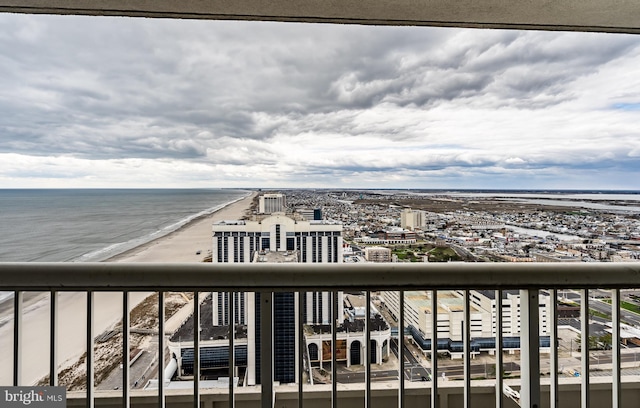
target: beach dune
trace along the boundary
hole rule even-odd
[[[210,253],[212,246],[212,223],[221,220],[242,218],[250,207],[256,192],[245,198],[229,205],[210,215],[195,220],[174,232],[109,259],[108,262],[144,262],[148,263],[161,262],[202,262]],[[49,293],[29,295],[23,306],[23,325],[21,347],[22,369],[20,385],[33,385],[49,373]],[[59,294],[58,337],[58,360],[62,368],[76,361],[86,350],[86,293],[69,293]],[[0,385],[7,386],[12,385],[13,347],[12,301],[7,301],[0,309],[0,332]],[[122,319],[122,293],[96,293],[94,307],[94,333],[96,336]],[[148,293],[131,293],[130,298],[130,308],[134,307],[148,295]]]

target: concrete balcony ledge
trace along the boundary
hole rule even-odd
[[[371,383],[372,393],[372,407],[377,408],[396,406],[398,397],[398,384],[394,382]],[[439,381],[438,388],[440,396],[441,408],[462,407],[463,391],[463,381]],[[580,406],[580,378],[560,378],[559,383],[559,407],[571,408]],[[471,384],[471,396],[474,406],[489,407],[495,403],[495,382],[491,380],[474,380]],[[594,377],[590,382],[591,406],[598,407],[611,406],[611,377]],[[428,407],[430,392],[429,383],[419,382],[405,383],[405,407]],[[304,406],[312,408],[330,406],[331,398],[331,385],[306,385],[304,389]],[[344,406],[361,406],[365,393],[364,384],[338,384],[339,402]],[[640,376],[623,377],[622,384],[624,395],[622,407],[635,408],[640,397]],[[256,408],[260,406],[261,391],[259,386],[237,388],[235,394],[236,407]],[[274,386],[277,407],[292,408],[298,406],[297,397],[297,385]],[[216,408],[228,406],[227,389],[202,389],[200,396],[203,406]],[[131,408],[157,407],[157,395],[155,391],[131,391]],[[193,407],[191,390],[175,390],[167,393],[167,406],[178,408]],[[120,391],[96,392],[97,406],[108,408],[118,408],[122,406],[122,396]],[[67,397],[67,407],[84,407],[86,403],[84,392],[68,392]],[[541,383],[542,408],[549,406],[549,379],[542,378]],[[520,379],[511,379],[504,382],[517,391],[520,387]],[[516,407],[515,402],[505,399],[505,407]]]
[[[500,0],[397,0],[393,1],[359,0],[326,1],[308,0],[279,0],[271,1],[249,0],[219,0],[213,1],[191,0],[112,0],[108,1],[88,0],[0,0],[0,11],[23,13],[71,14],[171,18],[280,21],[390,25],[418,25],[460,27],[556,30],[640,33],[640,3],[632,0],[620,0],[604,3],[599,0],[559,0],[555,1],[539,0],[520,1]]]

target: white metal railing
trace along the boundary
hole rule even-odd
[[[620,340],[620,288],[640,288],[640,264],[631,263],[555,264],[460,263],[434,264],[200,264],[44,263],[0,263],[0,291],[15,291],[14,306],[14,340],[13,385],[20,385],[21,359],[22,300],[24,291],[51,291],[50,385],[57,385],[58,372],[57,349],[58,291],[83,291],[87,293],[87,350],[93,350],[94,342],[93,324],[94,292],[117,291],[123,293],[123,364],[122,395],[124,407],[130,407],[129,370],[129,292],[150,291],[159,292],[158,305],[159,334],[164,332],[164,293],[168,291],[192,291],[196,300],[200,291],[240,291],[261,292],[261,360],[262,407],[272,407],[275,400],[273,384],[273,362],[270,358],[272,347],[272,293],[282,291],[292,292],[319,291],[332,292],[332,353],[336,356],[337,290],[360,290],[366,293],[366,316],[370,315],[370,291],[395,290],[400,292],[399,327],[404,327],[404,292],[411,290],[432,290],[431,309],[437,311],[437,290],[459,289],[464,291],[464,407],[471,405],[469,289],[490,289],[496,291],[497,310],[501,310],[501,290],[520,288],[523,331],[521,336],[522,352],[522,370],[521,407],[541,407],[540,394],[538,320],[538,290],[551,289],[551,318],[552,336],[550,381],[551,407],[558,407],[558,361],[556,293],[558,289],[581,289],[582,333],[588,333],[589,289],[612,289],[613,349],[612,407],[621,407]],[[371,356],[370,349],[371,328],[365,318],[365,407],[371,407]],[[431,407],[439,406],[437,350],[436,330],[432,330],[431,349],[432,364]],[[496,344],[496,407],[503,407],[502,344],[499,329]],[[589,347],[582,347],[581,406],[589,408]],[[193,407],[200,407],[199,363],[200,337],[194,328],[194,372]],[[86,359],[87,407],[94,407],[93,355],[88,351]],[[405,407],[405,396],[403,347],[399,347],[398,407]],[[234,353],[230,352],[229,377],[229,407],[234,407],[233,368]],[[158,381],[158,407],[164,407],[167,394],[162,381]],[[331,406],[338,406],[337,381],[332,380]],[[302,370],[298,372],[298,406],[302,408]],[[194,306],[194,327],[199,327],[200,310]],[[432,327],[437,327],[437,313],[432,313]],[[164,350],[164,337],[159,335],[159,350]],[[235,336],[229,336],[229,348],[233,351]],[[159,358],[159,373],[164,372],[164,360]],[[332,379],[336,379],[336,364],[332,364]],[[501,313],[497,313],[497,327],[501,327]],[[303,334],[299,331],[299,344],[303,345]],[[300,364],[304,361],[299,346]],[[299,308],[297,315],[300,320],[303,314]]]

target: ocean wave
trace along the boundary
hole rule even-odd
[[[124,242],[114,243],[107,246],[84,254],[71,260],[73,262],[99,262],[120,254],[157,239],[165,236],[181,228],[198,219],[212,214],[239,201],[240,201],[252,194],[249,191],[247,194],[231,201],[211,207],[194,214],[190,215],[162,228],[152,232],[144,236],[138,237]]]
[[[0,291],[0,303],[9,298],[13,297],[13,292],[8,292]]]

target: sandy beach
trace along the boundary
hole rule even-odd
[[[250,207],[252,201],[256,194],[256,192],[241,200],[231,204],[210,215],[195,220],[176,231],[168,235],[145,244],[108,259],[109,262],[200,262],[209,254],[212,247],[212,223],[221,220],[236,220],[242,218]],[[197,254],[198,250],[202,252]]]
[[[107,262],[202,262],[209,254],[212,247],[211,228],[213,222],[221,220],[233,220],[242,218],[250,207],[253,199],[257,193],[251,195],[227,206],[212,214],[195,220],[174,232],[109,259]],[[22,366],[21,385],[32,385],[49,373],[49,293],[25,295],[23,311],[22,352]],[[86,293],[59,293],[58,331],[59,335],[58,360],[62,368],[73,362],[85,352],[86,314]],[[12,300],[0,305],[0,385],[12,385],[13,347]],[[115,325],[122,318],[122,295],[118,293],[96,293],[94,308],[94,335],[99,334]],[[131,308],[144,299],[148,294],[144,293],[133,293],[129,295]]]

